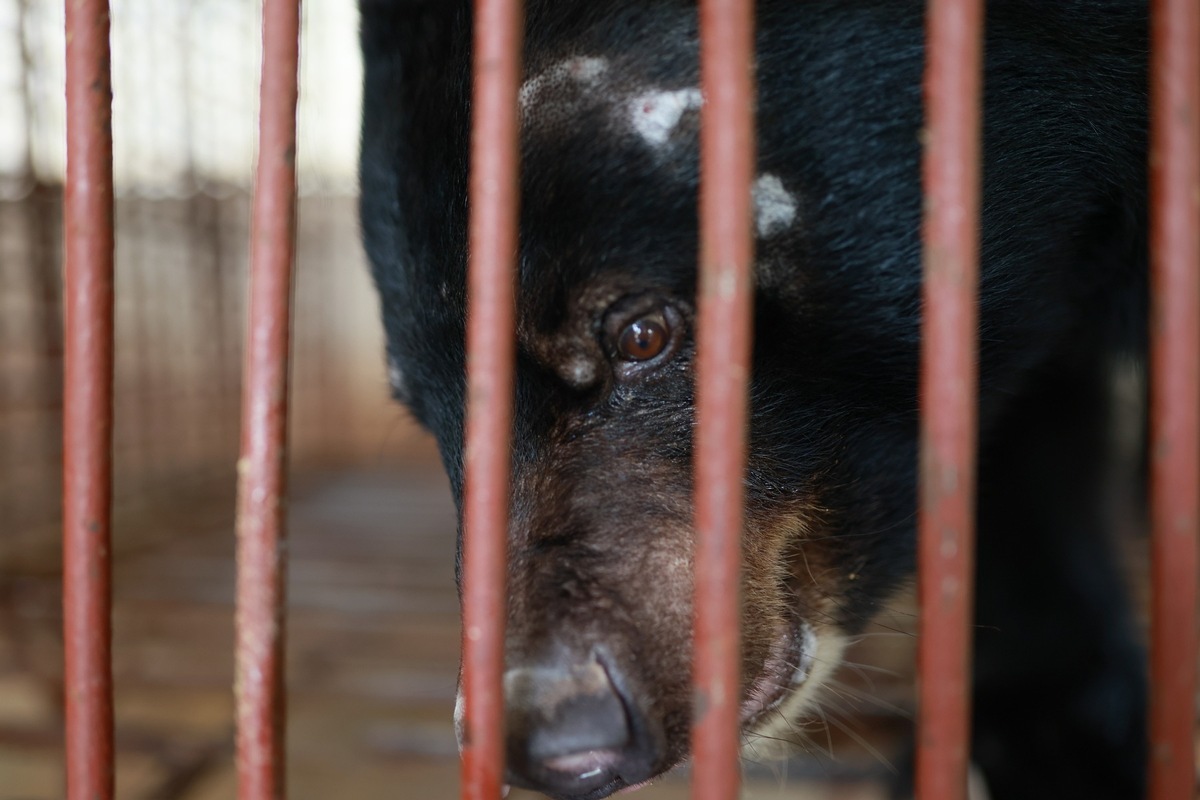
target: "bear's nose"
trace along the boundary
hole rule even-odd
[[[594,656],[575,661],[563,657],[551,663],[508,669],[504,678],[507,718],[508,781],[513,784],[562,798],[602,797],[617,788],[642,782],[652,776],[657,756],[651,738],[640,734],[646,729],[635,706],[622,695],[607,666]]]

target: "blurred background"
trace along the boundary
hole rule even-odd
[[[248,243],[248,211],[256,129],[260,7],[250,0],[112,0],[117,259],[114,559],[118,797],[139,800],[232,798],[232,764],[233,506]],[[298,158],[300,187],[291,441],[293,460],[289,592],[289,785],[293,798],[456,797],[457,770],[452,719],[459,636],[453,576],[454,514],[433,446],[388,398],[378,315],[358,237],[355,176],[361,71],[356,44],[357,14],[352,0],[305,0]],[[59,535],[62,371],[61,203],[64,168],[63,7],[61,0],[0,0],[0,800],[55,798],[63,793]],[[808,753],[786,764],[748,766],[747,797],[875,798],[894,769],[910,710],[911,618],[902,604],[850,656],[864,665],[846,671],[822,718],[805,730]],[[647,797],[682,797],[686,783],[678,777],[642,793]]]

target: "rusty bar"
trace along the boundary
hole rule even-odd
[[[467,800],[494,800],[499,797],[504,766],[504,709],[502,680],[506,611],[505,592],[514,360],[515,270],[519,198],[518,181],[519,166],[517,100],[523,36],[523,8],[520,0],[475,0],[474,77],[471,148],[469,247],[468,382],[465,460],[463,622],[463,695],[462,796]]]
[[[747,437],[748,387],[751,361],[752,263],[753,253],[751,191],[755,165],[754,109],[754,4],[746,0],[705,0],[701,4],[701,72],[703,96],[701,146],[699,321],[697,327],[697,431],[694,452],[696,532],[695,575],[695,716],[692,734],[693,764],[692,797],[696,800],[731,800],[738,796],[739,773],[740,647],[740,578]]]
[[[1151,674],[1149,796],[1151,800],[1176,800],[1195,797],[1194,742],[1197,639],[1197,553],[1200,480],[1200,379],[1200,191],[1200,6],[1193,0],[1153,0],[1151,7],[1151,48],[1150,229],[1151,234],[1150,429],[1151,578]]]
[[[108,0],[66,0],[67,165],[64,232],[65,352],[63,531],[64,557],[63,582],[65,663],[67,797],[71,800],[104,800],[114,795],[111,641],[111,541],[114,237],[111,115],[110,22]]]
[[[927,7],[927,42],[924,92],[926,113],[923,177],[925,199],[923,268],[925,273],[920,388],[921,410],[919,540],[918,544],[920,620],[918,664],[920,687],[915,793],[924,800],[965,800],[969,752],[970,632],[973,598],[977,353],[980,151],[981,43],[983,15],[982,0],[931,0]]]
[[[296,182],[295,162],[300,6],[299,0],[265,0],[263,7],[263,37],[259,145],[252,214],[250,282],[239,472],[237,534],[238,541],[236,691],[238,794],[239,800],[278,800],[285,796],[284,764],[284,639],[288,366],[295,239]]]

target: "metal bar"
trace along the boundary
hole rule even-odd
[[[110,22],[108,0],[66,0],[67,177],[65,203],[65,353],[63,531],[64,557],[63,587],[65,663],[67,797],[71,800],[103,800],[114,797],[111,643],[111,543],[114,242],[111,115]]]
[[[1150,232],[1151,329],[1150,334],[1150,494],[1152,535],[1151,668],[1149,796],[1152,800],[1178,800],[1195,797],[1194,732],[1197,652],[1197,553],[1200,480],[1200,379],[1200,229],[1200,6],[1193,0],[1154,0],[1151,6],[1151,47]]]
[[[517,98],[523,38],[523,7],[520,0],[476,0],[474,26],[474,75],[470,175],[468,359],[464,506],[463,511],[463,691],[462,796],[467,800],[494,800],[500,796],[504,762],[504,708],[502,680],[506,608],[505,591],[515,347],[515,272],[519,197],[518,184],[519,164]]]
[[[239,476],[237,532],[238,541],[236,692],[238,795],[241,800],[278,800],[285,796],[284,636],[288,372],[295,237],[296,182],[295,162],[300,6],[299,0],[265,0],[263,7],[263,44],[258,157],[252,215],[249,313],[242,412],[243,422]]]
[[[920,386],[921,424],[918,592],[921,610],[918,661],[920,685],[916,793],[923,800],[963,800],[966,796],[969,742],[970,659],[973,589],[977,367],[978,269],[983,3],[979,0],[929,0],[925,80],[926,134],[923,171],[926,210],[923,223],[924,309]]]
[[[701,147],[699,320],[697,327],[697,431],[694,451],[696,536],[695,571],[695,716],[692,733],[693,765],[692,797],[696,800],[732,800],[738,796],[739,764],[741,549],[744,509],[744,477],[747,455],[747,417],[751,354],[753,281],[751,269],[753,253],[751,190],[755,168],[754,103],[754,4],[746,0],[705,0],[700,4],[702,107]]]

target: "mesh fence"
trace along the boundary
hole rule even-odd
[[[256,134],[259,4],[237,0],[120,0],[113,3],[114,159],[117,240],[115,482],[116,517],[179,508],[190,499],[232,491],[236,455],[251,182]],[[63,8],[59,0],[0,0],[0,529],[0,560],[37,558],[56,541],[61,443],[61,202],[64,167]],[[293,452],[300,467],[363,457],[384,459],[403,450],[411,431],[386,396],[381,339],[358,236],[354,198],[360,70],[355,44],[357,18],[352,2],[311,0],[305,4],[300,118],[298,252],[295,329]]]

